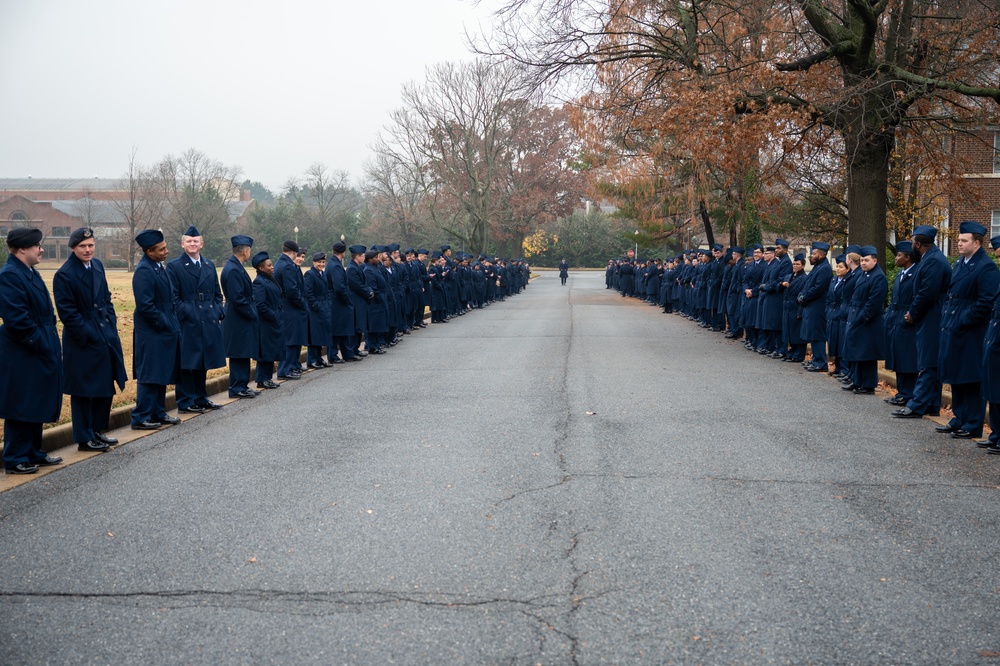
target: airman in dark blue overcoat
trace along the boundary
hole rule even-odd
[[[856,278],[857,283],[853,291],[846,327],[845,356],[855,363],[855,375],[852,383],[841,387],[857,394],[873,394],[878,382],[877,361],[885,358],[884,319],[885,300],[888,289],[888,284],[884,273],[877,262],[878,249],[873,246],[863,246],[860,250],[862,273]]]
[[[1000,270],[982,247],[986,229],[983,225],[972,221],[961,222],[957,245],[960,257],[955,263],[947,296],[942,309],[939,366],[942,382],[951,385],[953,417],[946,426],[938,426],[937,431],[950,433],[955,438],[976,438],[982,435],[986,404],[982,394],[982,364],[984,340],[1000,281]]]
[[[222,322],[225,350],[229,358],[230,372],[229,397],[243,399],[256,397],[258,393],[249,387],[251,359],[259,359],[259,317],[254,299],[252,282],[242,263],[250,260],[253,242],[251,236],[237,235],[231,238],[232,252],[221,272],[221,284],[225,299],[225,317]]]
[[[221,321],[224,314],[223,297],[214,263],[200,254],[204,244],[202,236],[194,226],[190,226],[181,237],[182,255],[170,261],[166,266],[171,282],[173,303],[181,334],[181,376],[176,388],[178,411],[184,413],[199,413],[221,407],[209,400],[206,385],[207,370],[226,366],[225,347],[222,334]]]
[[[286,349],[284,357],[278,367],[278,377],[284,379],[293,379],[300,375],[302,371],[300,360],[302,346],[308,345],[308,307],[304,292],[304,279],[301,269],[295,262],[300,248],[295,240],[286,240],[283,244],[281,255],[274,264],[274,280],[282,288],[283,306],[283,328]]]
[[[132,284],[135,303],[134,318],[133,375],[137,383],[137,401],[132,413],[131,428],[139,430],[155,429],[166,423],[180,422],[173,417],[168,417],[165,410],[165,390],[167,384],[176,384],[180,375],[180,327],[173,305],[173,291],[167,269],[162,264],[170,253],[159,230],[144,230],[136,236],[136,242],[144,252],[133,273]]]
[[[354,337],[356,333],[354,307],[347,279],[347,275],[343,262],[347,249],[345,242],[338,241],[333,247],[333,254],[327,263],[325,273],[331,297],[331,314],[330,329],[331,337],[328,348],[328,358],[331,363],[340,363],[362,359],[356,354],[357,344]],[[341,356],[336,356],[338,349]]]
[[[64,392],[70,396],[74,439],[81,450],[102,451],[118,441],[104,434],[109,425],[109,417],[116,384],[123,390],[127,379],[121,343],[117,329],[117,319],[103,265],[95,256],[96,242],[92,228],[78,228],[70,234],[69,243],[72,253],[53,278],[53,293],[58,314],[63,324],[63,340]]]
[[[908,241],[899,241],[896,246],[895,264],[898,269],[891,292],[890,302],[885,315],[885,329],[886,347],[885,370],[895,371],[897,393],[886,400],[887,403],[900,406],[904,410],[907,402],[912,398],[917,376],[916,332],[914,325],[906,321],[903,316],[911,307],[913,296],[913,273],[919,257],[912,249],[912,243]]]
[[[304,291],[309,311],[309,345],[307,351],[307,366],[316,369],[332,366],[322,355],[323,348],[331,343],[331,303],[329,287],[325,273],[327,258],[325,253],[317,252],[312,255],[312,265],[304,277]],[[328,349],[328,355],[333,356]]]
[[[812,269],[808,274],[797,300],[803,309],[800,334],[803,341],[812,345],[812,359],[805,369],[816,372],[829,370],[826,354],[827,339],[826,300],[832,274],[832,269],[826,257],[830,247],[826,242],[818,241],[812,244],[809,259]]]
[[[273,279],[273,265],[267,252],[262,250],[252,257],[251,264],[255,269],[256,275],[252,283],[253,299],[258,316],[258,349],[255,379],[257,389],[276,389],[281,385],[273,381],[276,363],[284,357],[285,351],[283,326],[281,289]]]
[[[47,455],[42,449],[42,427],[44,423],[57,421],[61,411],[63,378],[60,342],[56,329],[56,320],[48,290],[34,266],[41,261],[43,233],[38,229],[14,228],[6,236],[9,255],[6,263],[0,270],[0,354],[0,416],[4,420],[4,469],[9,474],[25,474],[36,473],[39,465],[52,465],[62,462],[61,458]]]

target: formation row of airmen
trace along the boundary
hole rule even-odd
[[[430,307],[434,322],[442,322],[520,292],[528,283],[529,268],[525,261],[453,253],[448,244],[433,253],[428,267],[426,249],[335,244],[329,262],[325,253],[313,253],[311,269],[302,272],[306,251],[289,239],[275,260],[266,252],[252,253],[253,239],[244,235],[232,236],[232,253],[219,274],[213,262],[200,254],[205,242],[193,225],[181,236],[182,255],[166,263],[170,251],[161,231],[145,230],[135,238],[142,252],[131,281],[135,300],[133,370],[138,392],[130,426],[137,430],[153,430],[180,420],[166,414],[166,385],[175,384],[178,412],[201,413],[222,408],[207,396],[207,371],[229,365],[229,397],[252,400],[265,390],[281,387],[274,379],[297,380],[307,368],[301,367],[301,347],[307,347],[307,366],[314,369],[361,360],[370,354],[383,354],[416,328],[425,328],[423,313]],[[0,272],[0,414],[4,421],[4,466],[6,473],[27,474],[63,461],[42,451],[42,424],[59,420],[63,394],[70,395],[73,435],[80,450],[100,452],[119,442],[106,434],[115,386],[123,390],[127,377],[115,310],[102,263],[95,256],[96,241],[92,228],[75,229],[68,240],[72,253],[53,278],[53,301],[35,266],[41,261],[43,233],[37,229],[11,229],[6,240],[10,256]],[[251,361],[256,360],[256,390],[249,386]],[[56,311],[64,326],[61,344],[56,327]],[[248,262],[257,272],[253,281],[243,265]]]
[[[987,405],[991,429],[989,439],[976,442],[990,454],[1000,454],[1000,271],[985,249],[987,228],[975,221],[961,222],[957,243],[959,257],[953,267],[936,244],[937,229],[927,225],[915,226],[911,239],[897,243],[894,264],[898,268],[887,306],[889,286],[875,247],[851,245],[830,264],[828,243],[813,242],[807,262],[813,267],[807,272],[804,254],[788,257],[788,241],[778,238],[773,245],[725,248],[719,245],[678,255],[669,261],[612,259],[606,270],[606,286],[697,322],[700,326],[742,340],[746,349],[786,362],[801,362],[809,372],[824,372],[841,380],[843,389],[859,395],[873,394],[878,382],[878,360],[896,374],[897,393],[885,401],[896,407],[890,415],[901,420],[941,414],[943,383],[951,386],[953,419],[934,430],[958,439],[982,439]],[[995,254],[1000,246],[1000,235],[988,240]]]

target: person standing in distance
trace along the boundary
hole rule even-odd
[[[137,381],[136,405],[132,413],[131,428],[135,430],[154,430],[165,424],[178,424],[180,419],[168,416],[165,409],[166,384],[176,384],[180,375],[180,328],[173,306],[170,278],[163,264],[169,253],[162,233],[157,230],[144,230],[136,236],[136,241],[144,253],[133,273],[132,284],[135,303],[134,322],[133,378]]]
[[[294,240],[285,240],[282,249],[282,254],[274,264],[274,280],[282,290],[283,304],[283,322],[285,354],[278,368],[278,379],[298,379],[302,373],[300,359],[302,346],[308,344],[308,309],[304,292],[304,277],[300,268],[295,262],[299,254],[299,246]]]
[[[0,354],[0,416],[4,420],[4,467],[7,474],[29,474],[37,472],[39,466],[59,465],[63,459],[42,452],[42,427],[44,423],[57,421],[61,412],[63,379],[60,342],[56,329],[56,320],[48,290],[34,266],[40,262],[43,251],[41,244],[43,235],[39,229],[15,228],[8,233],[6,240],[9,254],[6,263],[0,270]]]
[[[332,364],[323,358],[323,347],[327,347],[327,353],[331,360],[337,351],[330,352],[331,305],[329,288],[325,274],[327,260],[325,252],[317,252],[312,255],[312,266],[304,274],[304,292],[309,312],[309,345],[307,349],[307,366],[314,369],[331,368]]]
[[[181,377],[176,389],[178,411],[182,413],[202,413],[222,407],[208,399],[206,380],[208,370],[225,367],[226,360],[221,321],[224,315],[222,293],[215,264],[200,254],[204,241],[199,231],[192,225],[182,234],[181,243],[184,254],[168,263],[167,268],[171,281],[173,302],[181,334]]]
[[[256,274],[252,284],[253,297],[258,315],[258,334],[259,348],[255,376],[257,389],[279,389],[281,385],[273,381],[276,363],[283,359],[285,354],[281,289],[273,279],[273,265],[266,250],[254,255],[250,264],[255,268]]]
[[[226,353],[229,358],[230,374],[229,398],[255,398],[259,393],[249,388],[250,372],[250,362],[252,358],[259,358],[259,333],[258,314],[254,299],[252,283],[243,265],[250,257],[253,239],[242,234],[231,237],[232,252],[221,272],[221,284],[225,299],[225,316],[222,323],[223,335]]]
[[[110,412],[116,384],[123,391],[127,378],[121,343],[117,329],[117,319],[103,265],[95,256],[96,242],[92,228],[78,228],[70,234],[69,243],[72,253],[53,278],[53,293],[58,314],[63,324],[63,354],[64,392],[70,396],[74,439],[80,450],[102,452],[118,441],[103,434],[108,428]]]

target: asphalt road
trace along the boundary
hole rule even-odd
[[[256,664],[283,663],[354,664],[856,663],[987,664],[1000,662],[999,462],[967,443],[933,433],[930,421],[892,421],[882,400],[845,393],[834,380],[753,354],[684,320],[605,290],[603,273],[577,273],[562,288],[555,273],[546,273],[518,297],[410,336],[384,356],[327,370],[64,469],[0,495],[0,664]]]

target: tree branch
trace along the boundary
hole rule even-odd
[[[779,62],[775,64],[775,68],[779,71],[785,72],[796,71],[803,71],[807,70],[814,65],[846,52],[853,46],[853,42],[843,41],[832,45],[821,51],[792,62],[784,63]]]
[[[905,82],[931,89],[937,89],[950,90],[969,97],[990,98],[1000,105],[1000,88],[970,86],[964,83],[948,81],[919,75],[890,63],[882,63],[879,69]]]

